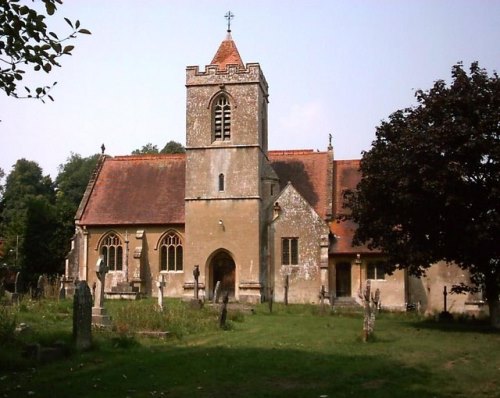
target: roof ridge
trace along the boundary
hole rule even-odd
[[[110,158],[110,160],[118,161],[133,160],[149,160],[156,159],[169,158],[176,159],[174,158],[182,159],[186,157],[186,153],[173,153],[169,154],[149,154],[127,155],[120,155]]]
[[[271,154],[294,155],[299,155],[318,154],[323,154],[328,153],[327,151],[323,151],[319,152],[312,149],[293,149],[291,150],[270,150],[269,149],[268,154],[273,155]]]

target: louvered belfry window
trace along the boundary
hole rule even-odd
[[[225,95],[221,95],[217,100],[215,104],[214,111],[214,140],[230,140],[231,130],[231,107],[227,97]]]

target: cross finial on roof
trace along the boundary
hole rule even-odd
[[[236,16],[230,11],[228,11],[225,15],[226,20],[227,18],[228,27],[227,32],[230,33],[231,31],[231,20]]]
[[[101,146],[101,153],[104,154],[106,148],[105,147],[104,142]]]

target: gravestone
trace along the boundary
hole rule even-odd
[[[326,296],[326,292],[324,284],[323,286],[322,284],[319,296],[320,298],[320,305],[321,313],[324,314],[325,310],[325,306],[324,304]]]
[[[37,299],[43,298],[45,295],[45,280],[43,275],[40,275],[37,282],[36,292],[35,294]]]
[[[19,292],[20,285],[19,287],[20,281],[20,272],[17,272],[16,274],[14,288],[14,293],[16,294],[20,293]]]
[[[104,257],[101,255],[96,264],[96,274],[98,279],[96,289],[95,291],[94,306],[92,309],[92,324],[102,327],[107,327],[111,326],[111,319],[107,313],[104,307],[104,297],[105,277],[108,269],[104,262]]]
[[[64,275],[63,275],[60,281],[60,285],[58,295],[59,300],[67,298],[66,297],[65,282],[66,280]]]
[[[19,304],[19,300],[20,280],[21,274],[22,273],[18,272],[16,274],[14,286],[14,293],[11,294],[11,302],[15,304]]]
[[[199,266],[195,265],[193,270],[194,282],[194,298],[192,299],[190,304],[192,309],[200,309],[203,307],[203,303],[199,298],[199,284],[198,280],[200,275]]]
[[[197,300],[199,299],[199,284],[198,280],[200,275],[199,266],[195,264],[193,272],[194,280],[194,299]]]
[[[164,292],[163,291],[166,284],[163,273],[159,278],[157,282],[158,294],[158,306],[161,312],[162,310],[163,312],[163,296]]]
[[[92,297],[86,281],[82,281],[77,284],[75,291],[73,305],[73,338],[76,348],[83,350],[88,349],[91,345],[92,336],[91,335],[92,313]]]
[[[284,292],[284,304],[287,305],[288,305],[288,301],[289,283],[289,276],[287,273],[285,277]]]
[[[221,311],[219,319],[219,327],[221,328],[225,328],[226,326],[227,310],[227,306],[229,298],[229,296],[228,292],[225,292],[223,299],[223,303],[221,307]]]
[[[217,281],[214,290],[213,300],[213,304],[214,304],[218,303],[220,294],[220,288],[221,282],[219,281]]]

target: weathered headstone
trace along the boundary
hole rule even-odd
[[[92,314],[92,297],[86,281],[82,281],[77,284],[75,291],[73,305],[73,337],[75,345],[77,349],[87,349],[91,346],[92,338],[91,334]]]
[[[365,288],[363,292],[360,289],[359,293],[359,297],[363,300],[364,310],[363,335],[363,341],[366,342],[370,339],[374,331],[375,321],[375,316],[380,303],[380,290],[376,288],[375,295],[371,294],[371,281],[367,279]]]
[[[108,269],[104,262],[103,256],[100,256],[97,262],[96,267],[96,274],[98,279],[95,294],[94,302],[94,306],[92,309],[92,324],[105,327],[111,326],[111,319],[107,313],[104,307],[104,298],[105,276],[108,271]]]
[[[199,282],[198,280],[200,275],[199,266],[195,265],[193,270],[194,282],[194,298],[192,299],[190,304],[192,309],[200,309],[203,307],[203,303],[199,298]]]
[[[227,306],[229,298],[229,296],[228,292],[225,292],[223,299],[223,305],[222,303],[221,310],[219,320],[219,327],[221,328],[225,328],[226,326],[227,312]]]
[[[58,295],[59,300],[67,298],[66,297],[65,282],[66,280],[64,274],[60,280],[60,285]]]
[[[288,301],[289,283],[289,274],[286,274],[285,278],[284,289],[285,290],[284,297],[284,301],[285,305],[288,305]]]
[[[45,280],[43,275],[40,275],[37,282],[36,293],[36,298],[39,299],[44,297],[45,295]]]
[[[17,272],[16,274],[14,288],[14,293],[16,294],[20,293],[19,292],[20,285],[19,287],[20,281],[20,272]]]
[[[198,280],[200,275],[199,266],[195,264],[193,272],[194,280],[194,299],[197,300],[199,299],[199,284]]]
[[[448,296],[447,288],[445,285],[443,291],[444,308],[443,312],[440,313],[438,317],[439,320],[442,321],[449,321],[453,320],[453,316],[447,309],[447,294]]]
[[[161,311],[163,311],[163,296],[164,292],[163,291],[166,284],[163,273],[159,278],[157,282],[158,294],[158,306]]]
[[[323,286],[322,284],[319,296],[320,298],[320,302],[321,312],[324,313],[325,311],[324,300],[325,302],[326,292],[324,284]]]
[[[219,281],[217,281],[214,289],[213,300],[213,304],[214,304],[218,303],[220,294],[220,288],[221,282]]]

